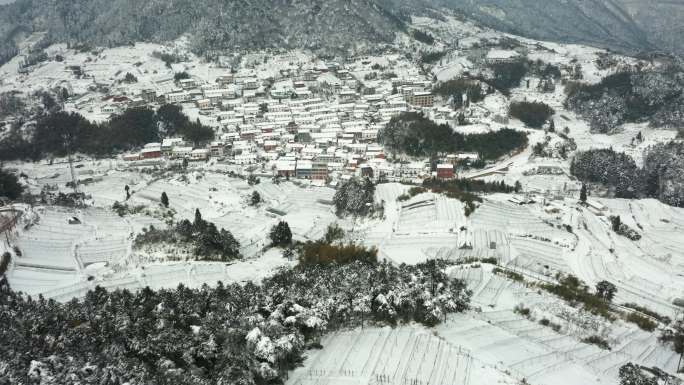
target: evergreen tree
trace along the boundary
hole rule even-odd
[[[612,302],[614,297],[617,292],[617,287],[613,284],[607,281],[603,280],[596,284],[596,292],[597,296],[608,302]]]
[[[162,192],[161,197],[161,204],[166,208],[170,207],[169,206],[169,200],[167,195],[166,192]]]
[[[620,231],[621,227],[621,220],[620,216],[616,216],[609,218],[611,219],[612,229],[616,233]]]
[[[199,209],[197,208],[195,212],[193,226],[193,231],[196,232],[202,232],[208,223],[203,219]]]
[[[2,169],[0,169],[0,196],[6,197],[12,200],[19,198],[23,192],[24,188],[19,182],[17,176],[12,173]]]
[[[581,190],[580,193],[580,202],[585,203],[586,203],[587,199],[587,189],[586,184],[582,184]]]
[[[521,185],[520,181],[516,181],[514,187],[514,191],[515,193],[519,193],[522,189],[522,185]]]
[[[124,188],[125,190],[126,196],[126,200],[129,200],[131,196],[130,191],[130,187],[127,185],[126,184]]]
[[[289,226],[287,222],[281,220],[277,225],[273,226],[270,232],[270,238],[273,245],[278,246],[285,246],[291,244],[292,240],[292,233]]]
[[[257,206],[260,202],[261,204],[261,198],[260,194],[256,191],[253,191],[253,192],[250,198],[250,205],[253,206]]]

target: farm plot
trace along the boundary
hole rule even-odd
[[[22,233],[18,241],[19,246],[22,251],[22,256],[16,260],[16,266],[41,267],[51,269],[71,270],[75,271],[78,267],[74,251],[77,242],[92,236],[95,231],[94,227],[84,224],[69,224],[69,219],[77,215],[78,212],[59,209],[45,209],[40,214],[40,221]]]
[[[405,236],[394,236],[386,241],[379,248],[379,257],[388,259],[396,263],[403,263],[414,264],[422,262],[432,257],[429,251],[441,248],[450,245],[457,245],[458,238],[457,234],[445,233],[443,234],[432,234]]]
[[[511,245],[513,249],[512,253],[516,256],[507,266],[517,269],[523,269],[535,274],[541,274],[546,276],[555,275],[556,272],[568,273],[570,268],[563,258],[564,249],[551,243],[527,238],[512,238]]]
[[[336,220],[334,212],[334,208],[331,204],[334,194],[334,190],[326,187],[300,187],[292,183],[285,183],[278,185],[282,193],[272,207],[276,211],[284,214],[283,219],[288,222],[295,236],[303,240],[314,240],[322,237],[328,225]]]
[[[244,181],[229,178],[219,174],[205,174],[193,173],[187,183],[177,180],[166,179],[154,182],[136,192],[130,200],[132,204],[155,205],[159,204],[162,192],[166,192],[169,198],[170,206],[177,211],[180,217],[192,219],[197,208],[207,220],[219,216],[228,211],[238,209],[245,205],[247,195],[249,188]]]
[[[518,316],[509,310],[484,314],[482,320],[474,319],[466,314],[453,316],[446,324],[440,325],[437,329],[440,336],[444,337],[447,342],[463,346],[471,350],[473,355],[490,364],[501,363],[518,378],[526,378],[530,383],[543,385],[576,384],[601,384],[593,373],[579,363],[573,361],[567,354],[528,338],[525,334],[534,333],[543,327]],[[563,342],[570,348],[570,340]]]
[[[14,261],[14,268],[8,275],[11,286],[29,293],[48,293],[57,297],[65,297],[71,292],[78,292],[83,288],[71,287],[84,277],[80,274],[87,265],[102,262],[115,262],[127,256],[130,245],[130,227],[125,220],[106,210],[91,208],[84,210],[74,210],[59,208],[38,208],[37,212],[39,219],[37,223],[18,234],[17,245],[23,254]]]
[[[435,194],[428,193],[419,195],[402,204],[400,210],[398,221],[396,227],[396,233],[400,235],[413,234],[419,234],[443,232],[448,232],[465,224],[465,217],[463,213],[463,206],[461,202]]]
[[[447,245],[440,247],[427,249],[425,252],[433,258],[457,261],[472,258],[495,258],[502,262],[506,262],[510,260],[510,243],[508,235],[504,232],[500,230],[495,230],[476,229],[460,232],[457,236],[457,244],[449,246]]]
[[[545,223],[527,208],[505,202],[500,202],[488,200],[471,215],[471,224],[483,228],[495,228],[503,230],[513,235],[530,235],[551,240],[568,238],[567,232],[561,231],[550,225]]]
[[[513,383],[513,379],[489,366],[484,366],[463,349],[445,342],[431,334],[426,329],[415,327],[401,327],[396,329],[386,328],[373,328],[335,333],[324,337],[322,341],[323,349],[319,351],[312,351],[303,368],[295,369],[287,385],[303,385],[326,384],[334,385],[371,383],[382,384],[433,384],[438,385],[481,383]]]
[[[42,293],[48,293],[55,292],[61,288],[76,284],[80,279],[79,275],[74,271],[68,271],[57,269],[44,269],[21,266],[16,266],[8,272],[7,277],[12,289],[18,291],[31,295],[36,295]]]
[[[235,261],[228,263],[194,262],[158,263],[126,269],[119,273],[97,277],[93,284],[112,290],[119,289],[137,290],[147,286],[153,289],[171,289],[176,287],[180,284],[193,288],[199,287],[205,284],[212,286],[216,285],[219,281],[226,283],[254,281],[258,282],[279,267],[295,264],[282,257],[282,252],[277,249],[271,249],[258,259],[248,259]]]

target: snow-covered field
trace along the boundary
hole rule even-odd
[[[467,350],[458,345],[453,344],[421,327],[407,326],[396,328],[368,328],[333,333],[323,338],[322,343],[325,349],[318,351],[311,351],[303,367],[294,371],[287,385],[306,385],[325,384],[338,385],[375,383],[380,384],[442,384],[446,385],[469,384],[515,384],[516,380],[492,365],[485,365],[477,359]]]
[[[516,119],[502,125],[493,116],[506,116],[509,101],[542,101],[555,109],[556,130],[566,132],[580,150],[611,148],[629,154],[640,165],[645,148],[674,138],[675,131],[653,129],[644,124],[627,124],[615,135],[592,134],[587,123],[564,107],[565,92],[559,84],[554,92],[542,93],[534,87],[516,87],[509,99],[496,92],[472,108],[474,124],[453,128],[464,134],[488,132],[508,127],[529,133],[529,148],[480,170],[466,171],[461,177],[521,184],[524,194],[489,194],[470,216],[465,216],[463,202],[437,194],[423,193],[401,202],[397,199],[411,187],[393,182],[377,185],[375,201],[384,205],[383,218],[338,218],[331,203],[335,189],[290,181],[275,182],[264,176],[256,186],[226,173],[235,166],[216,162],[190,164],[189,172],[167,173],[160,170],[142,170],[118,160],[77,160],[75,173],[93,179],[79,188],[90,197],[88,209],[71,209],[39,204],[25,211],[12,243],[20,250],[6,274],[13,289],[65,302],[99,286],[109,289],[173,288],[180,284],[191,287],[227,282],[258,281],[280,267],[292,265],[277,248],[269,248],[269,231],[280,219],[288,222],[296,241],[320,240],[329,224],[338,223],[346,232],[345,240],[376,247],[383,261],[414,264],[437,258],[457,262],[495,258],[498,264],[531,280],[551,281],[559,274],[573,274],[591,287],[605,279],[617,286],[614,304],[635,303],[674,319],[682,310],[672,302],[684,296],[684,211],[651,199],[630,200],[590,197],[596,209],[578,204],[580,183],[570,175],[570,158],[534,156],[530,147],[548,138],[551,148],[563,142],[558,134],[529,129]],[[554,296],[494,273],[492,264],[468,263],[449,270],[452,277],[464,280],[473,293],[473,310],[449,317],[446,322],[432,329],[409,325],[392,328],[365,327],[331,333],[322,338],[323,349],[311,351],[303,366],[292,373],[287,385],[334,385],[389,384],[397,385],[516,384],[523,380],[538,385],[613,384],[620,366],[631,361],[675,372],[678,356],[657,341],[658,332],[649,333],[623,321],[610,322],[575,309]],[[168,68],[151,53],[182,48],[183,40],[167,46],[145,44],[104,50],[98,54],[69,52],[67,63],[40,63],[29,77],[16,73],[17,60],[4,65],[0,92],[21,88],[28,91],[65,86],[80,94],[97,82],[117,84],[128,71],[140,79],[127,90],[153,89],[161,93],[173,89],[172,72],[184,71],[208,83],[226,72],[191,55],[186,62]],[[230,231],[241,244],[242,260],[225,263],[186,261],[133,249],[133,241],[143,228],[166,226],[168,220],[193,219],[197,209],[205,219]],[[442,22],[416,17],[413,24],[455,40],[437,47],[448,52],[430,71],[441,82],[476,70],[476,54],[465,55],[457,48],[477,46],[483,39],[501,39],[509,36],[449,18]],[[613,70],[597,68],[596,58],[606,51],[588,47],[517,39],[528,51],[528,58],[561,65],[581,64],[584,81],[595,83]],[[70,191],[65,185],[72,179],[69,164],[62,160],[10,165],[26,173],[29,192]],[[355,59],[346,64],[350,73],[360,80],[382,67],[402,79],[421,75],[419,66],[397,53]],[[280,71],[319,63],[311,54],[296,51],[269,56],[247,56],[251,74],[262,79],[278,77]],[[642,236],[635,242],[612,231],[609,216],[616,216]],[[101,102],[93,97],[78,111],[91,120],[100,121],[109,116],[100,112]],[[120,217],[111,206],[126,199],[124,186],[129,186],[132,196],[125,203],[140,212]],[[393,91],[388,79],[370,79],[364,84],[379,93]],[[608,340],[612,351],[585,343],[581,339],[596,335]],[[92,78],[74,79],[65,66],[80,65]],[[174,217],[165,217],[159,204],[162,193],[167,193]],[[214,125],[193,106],[183,110],[192,118]],[[254,190],[264,200],[255,208],[247,203]],[[514,311],[519,304],[532,309],[530,318]],[[544,318],[560,326],[557,330],[539,323]],[[535,173],[540,168],[559,170],[554,174]],[[67,47],[57,45],[49,49],[64,54]],[[8,250],[8,242],[1,243],[0,252]],[[641,132],[642,142],[632,140]]]

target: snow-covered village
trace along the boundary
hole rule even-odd
[[[457,13],[413,15],[392,40],[352,51],[323,53],[309,47],[243,47],[199,52],[192,36],[106,45],[60,40],[41,30],[16,32],[15,47],[0,68],[0,384],[103,384],[472,385],[509,384],[562,385],[658,385],[683,383],[684,313],[684,65],[679,56],[660,53],[631,54],[585,44],[536,39],[499,31]]]

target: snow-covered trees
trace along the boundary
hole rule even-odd
[[[571,164],[571,173],[582,181],[598,183],[614,188],[616,196],[622,198],[636,198],[643,194],[645,187],[641,172],[632,158],[623,153],[618,153],[610,149],[595,149],[577,153]]]
[[[673,141],[668,143],[655,145],[649,148],[645,151],[643,169],[647,179],[647,194],[656,197],[663,202],[673,206],[684,207],[684,142]]]
[[[493,73],[493,78],[488,81],[491,85],[504,94],[508,94],[511,88],[514,88],[519,86],[522,79],[527,74],[528,68],[524,60],[519,60],[514,62],[504,62],[491,64],[490,67]]]
[[[596,295],[606,301],[611,302],[617,292],[617,287],[610,282],[604,280],[596,283]]]
[[[621,125],[627,122],[648,122],[655,127],[680,127],[684,121],[684,94],[680,91],[684,85],[681,69],[671,69],[665,71],[657,72],[652,71],[628,72],[620,72],[606,77],[600,83],[593,85],[584,85],[576,83],[570,83],[566,90],[568,97],[565,104],[589,121],[593,131],[604,133],[612,133],[618,130]]]
[[[509,110],[509,115],[514,118],[519,119],[529,127],[539,129],[552,117],[555,112],[551,107],[544,103],[538,102],[526,102],[517,102],[511,103]]]
[[[684,143],[674,141],[669,143],[659,144],[648,148],[644,153],[644,164],[642,169],[638,168],[634,160],[626,154],[616,152],[611,149],[602,149],[580,152],[576,155],[571,164],[571,173],[583,181],[600,183],[615,190],[615,196],[620,198],[655,197],[667,204],[680,207],[684,206]]]
[[[658,385],[658,381],[654,376],[649,373],[645,373],[639,366],[632,363],[628,363],[620,367],[619,372],[620,385]]]
[[[393,117],[390,121],[378,134],[378,141],[384,145],[394,156],[405,154],[411,156],[428,157],[433,158],[440,154],[462,151],[478,152],[484,160],[496,159],[516,149],[526,146],[528,142],[526,134],[512,129],[503,129],[493,132],[466,135],[456,132],[446,124],[438,124],[416,112],[408,112]]]
[[[273,245],[278,246],[286,246],[292,243],[292,233],[290,228],[287,222],[283,221],[279,221],[279,223],[271,228],[269,235]]]
[[[260,202],[261,204],[262,199],[260,194],[256,191],[253,191],[253,192],[250,197],[249,202],[250,206],[258,206]]]
[[[333,199],[338,215],[367,215],[372,211],[373,207],[375,187],[372,181],[367,178],[352,178],[338,187]]]
[[[23,192],[24,188],[20,183],[16,175],[10,172],[0,168],[0,196],[6,197],[12,200],[19,198]]]
[[[442,320],[445,313],[465,310],[470,296],[463,282],[449,279],[444,272],[445,262],[437,262],[429,265],[401,266],[354,263],[342,266],[307,266],[280,270],[259,285],[251,283],[226,285],[219,283],[213,288],[206,286],[196,289],[180,286],[175,289],[153,291],[148,288],[135,292],[125,290],[110,292],[98,287],[81,300],[62,304],[39,297],[35,299],[12,292],[0,292],[0,376],[0,383],[17,383],[29,378],[36,383],[149,384],[172,383],[202,385],[227,384],[249,385],[280,382],[288,369],[301,362],[303,350],[319,344],[321,336],[329,330],[372,322],[383,324],[416,321],[431,325]]]
[[[227,261],[240,257],[240,244],[230,232],[224,229],[219,230],[215,224],[202,219],[200,211],[196,210],[194,223],[186,219],[180,221],[174,226],[164,229],[157,229],[152,226],[148,229],[143,229],[142,233],[137,235],[134,244],[137,248],[141,248],[147,245],[154,244],[178,244],[188,246],[195,258],[199,260]]]

